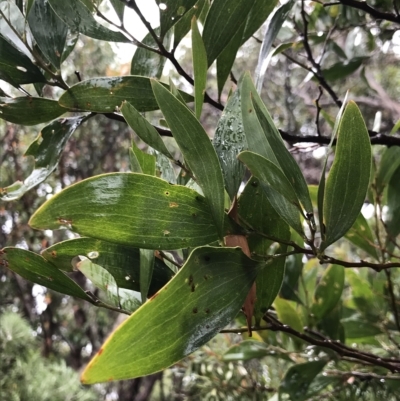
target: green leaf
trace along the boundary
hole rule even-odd
[[[39,229],[57,229],[66,227],[82,235],[116,243],[149,249],[177,249],[208,244],[217,240],[218,236],[210,209],[205,199],[196,192],[184,187],[171,185],[156,177],[132,173],[113,173],[98,176],[84,180],[65,189],[43,204],[30,219],[30,226]]]
[[[122,42],[129,43],[132,41],[120,32],[113,31],[98,23],[93,16],[91,12],[83,2],[79,0],[60,1],[58,0],[48,0],[52,8],[61,20],[73,31],[77,31],[84,35],[88,36],[95,39],[114,42]]]
[[[345,237],[355,245],[366,252],[377,260],[379,260],[378,250],[375,244],[375,240],[371,228],[368,223],[364,216],[360,213],[357,218],[355,222],[348,232],[346,233]]]
[[[156,172],[156,156],[146,153],[138,148],[134,141],[132,141],[132,146],[129,150],[131,164],[132,172],[145,174],[154,176]]]
[[[382,333],[382,330],[377,326],[371,323],[361,319],[353,318],[349,318],[351,319],[346,319],[341,321],[345,331],[346,339],[359,339],[367,337],[373,337]]]
[[[387,149],[383,152],[382,156],[377,173],[375,181],[376,181],[376,190],[378,194],[382,194],[383,191],[390,181],[394,173],[400,166],[400,147],[394,146]]]
[[[252,101],[257,117],[259,120],[269,144],[274,152],[278,164],[289,181],[292,185],[303,207],[308,214],[313,214],[313,208],[309,193],[307,184],[303,175],[298,165],[286,147],[282,139],[260,97],[255,93]]]
[[[333,310],[338,303],[341,297],[344,286],[345,275],[343,266],[335,265],[330,265],[325,271],[319,283],[315,289],[313,303],[311,309],[312,313],[319,319],[324,317]]]
[[[196,4],[196,0],[156,0],[156,3],[159,5],[160,13],[161,37],[163,38],[167,31],[179,21],[185,14],[189,12],[191,8]]]
[[[95,263],[106,269],[114,278],[118,287],[140,292],[140,254],[139,249],[99,240],[92,238],[78,238],[58,243],[46,249],[42,252],[42,256],[58,268],[68,272],[73,271],[73,262],[77,256],[85,256]],[[159,258],[155,258],[154,272],[149,291],[149,295],[152,295],[165,285],[173,276],[173,272]]]
[[[188,108],[166,89],[156,81],[152,80],[153,90],[160,107],[187,164],[196,177],[198,183],[202,189],[208,203],[216,225],[220,238],[223,238],[224,213],[224,189],[223,178],[218,158],[207,134],[199,122]]]
[[[241,220],[250,226],[259,233],[288,241],[290,238],[290,231],[288,226],[279,216],[271,205],[256,178],[251,178],[245,188],[238,200],[238,213]],[[282,284],[285,272],[285,258],[283,257],[268,262],[268,264],[258,273],[256,281],[256,301],[254,311],[256,322],[259,323],[262,317],[271,305],[279,292]],[[262,236],[254,234],[248,236],[247,240],[252,257],[256,259],[261,256],[261,259],[273,253],[285,253],[287,248],[284,244],[274,248],[270,247],[274,242]]]
[[[156,157],[156,176],[163,179],[171,184],[176,184],[177,180],[174,168],[171,163],[169,159],[161,153],[156,151],[154,151],[154,153]]]
[[[237,29],[247,17],[255,1],[256,0],[249,0],[245,1],[239,0],[214,0],[208,13],[204,26],[203,35],[203,39],[207,54],[208,66],[210,66],[217,58],[229,43],[236,32]]]
[[[387,200],[388,212],[385,219],[387,230],[390,236],[394,239],[400,232],[400,167],[393,173],[388,185],[387,196]]]
[[[83,372],[81,379],[84,384],[89,384],[112,380],[118,380],[144,376],[164,369],[193,352],[212,338],[223,328],[232,321],[240,309],[257,274],[257,264],[245,256],[239,248],[222,248],[202,247],[194,250],[185,264],[170,282],[127,320],[111,335]]]
[[[335,64],[328,68],[322,70],[322,74],[327,81],[334,81],[345,78],[349,75],[353,73],[362,65],[363,61],[365,61],[366,57],[353,57],[350,61],[346,62],[339,62]]]
[[[208,68],[207,63],[207,56],[203,41],[200,33],[198,28],[197,21],[195,17],[193,17],[191,25],[192,35],[192,53],[193,63],[194,79],[195,101],[195,115],[200,120],[201,112],[204,100],[204,94],[206,89],[207,77],[207,72]]]
[[[136,310],[141,306],[141,302],[138,298],[139,294],[127,289],[119,289],[113,276],[105,269],[101,266],[94,263],[88,259],[84,259],[76,264],[78,270],[94,284],[95,286],[104,291],[107,297],[107,302],[116,307],[119,307],[129,312],[132,312]]]
[[[34,125],[52,120],[68,111],[64,108],[59,106],[58,102],[49,99],[30,97],[18,97],[14,98],[0,97],[0,118],[13,123],[23,125]]]
[[[0,79],[1,79],[18,88],[19,85],[31,83],[46,82],[45,78],[37,66],[36,67],[27,56],[19,50],[12,46],[4,37],[0,35]]]
[[[271,16],[268,22],[263,41],[261,48],[257,66],[256,69],[256,84],[257,92],[260,93],[262,88],[266,71],[272,56],[271,48],[274,41],[287,17],[295,2],[294,0],[289,0],[288,2],[280,6]]]
[[[150,146],[154,149],[168,157],[168,158],[173,159],[172,155],[170,153],[166,147],[162,139],[155,128],[136,110],[136,108],[129,103],[124,101],[121,108],[121,112],[129,126],[131,127],[141,140]]]
[[[278,0],[271,0],[267,1],[263,0],[255,0],[253,7],[252,7],[248,16],[243,34],[242,40],[242,44],[244,43],[260,28],[271,13],[274,8],[278,3]]]
[[[302,333],[304,331],[302,322],[296,310],[293,306],[294,302],[283,299],[284,298],[277,297],[274,302],[274,306],[276,310],[279,320],[283,323],[289,326],[295,330]]]
[[[309,387],[312,382],[325,366],[327,361],[313,361],[295,365],[289,368],[279,388],[279,397],[283,394],[288,394],[291,401],[304,401],[309,399],[307,393]]]
[[[130,103],[140,112],[155,110],[159,108],[151,87],[149,78],[137,76],[121,76],[123,77],[102,78],[95,78],[80,82],[69,89],[60,97],[59,104],[64,107],[78,111],[89,111],[101,113],[109,113],[118,110],[122,103],[126,101]],[[190,95],[180,92],[186,101],[192,101],[193,99]]]
[[[35,160],[35,167],[31,174],[22,182],[18,181],[7,187],[1,189],[1,194],[0,199],[4,201],[10,201],[18,199],[28,191],[42,182],[55,170],[64,148],[69,138],[82,123],[85,117],[74,117],[72,118],[65,118],[54,121],[49,125],[44,128],[35,140],[26,151],[25,156],[33,156]]]
[[[46,287],[50,289],[64,294],[83,299],[89,302],[93,303],[92,299],[87,295],[83,289],[79,287],[76,283],[65,274],[59,270],[52,264],[47,261],[41,256],[29,251],[19,248],[3,248],[0,253],[0,261],[2,265],[8,268],[27,280]]]
[[[140,249],[140,280],[141,298],[143,303],[145,302],[151,284],[154,268],[155,260],[154,251],[146,249]]]
[[[144,48],[138,47],[134,54],[131,64],[131,69],[130,71],[131,75],[136,75],[150,77],[159,79],[162,75],[162,74],[166,60],[166,58],[160,54],[151,51]],[[149,32],[141,42],[145,44],[158,50],[158,47],[154,40],[153,36]],[[172,37],[172,31],[167,34],[163,41],[163,44],[166,49],[169,50]],[[155,31],[158,35],[160,31],[158,27]]]
[[[175,25],[174,30],[174,41],[173,48],[176,49],[179,44],[186,35],[191,29],[191,22],[194,15],[198,19],[208,0],[198,0],[194,6],[182,16],[179,20]]]
[[[276,211],[288,224],[302,235],[303,231],[298,212],[302,210],[295,192],[292,186],[280,168],[272,162],[264,157],[252,152],[246,151],[239,154],[238,158],[248,167],[252,174],[260,180],[264,184],[263,188],[269,200]],[[283,198],[286,202],[285,203],[281,202]],[[276,193],[280,197],[275,197]]]
[[[2,0],[0,3],[0,10],[6,18],[0,17],[0,33],[10,44],[18,49],[31,59],[31,54],[27,47],[21,38],[23,38],[30,35],[29,31],[26,28],[26,21],[25,17],[21,12],[21,11],[15,3],[15,1],[7,0]]]
[[[28,15],[28,21],[32,34],[45,57],[58,69],[60,69],[61,62],[61,58],[67,38],[68,28],[62,20],[55,14],[48,1],[44,0],[35,0],[35,1]]]
[[[236,195],[243,179],[245,171],[245,167],[237,158],[238,154],[247,148],[247,144],[246,137],[244,133],[241,109],[240,92],[237,90],[230,98],[221,116],[217,126],[213,141],[214,147],[218,156],[224,179],[226,191],[232,200]]]
[[[219,99],[222,92],[225,84],[231,72],[233,65],[235,61],[237,52],[242,43],[242,37],[245,25],[243,22],[238,28],[227,46],[223,50],[220,54],[217,59],[217,75],[218,93]]]
[[[125,6],[124,2],[123,4],[120,0],[110,0],[111,3],[113,8],[121,22],[123,22],[124,16]]]
[[[321,235],[321,239],[324,240],[325,236],[325,226],[323,210],[324,210],[324,204],[326,181],[326,170],[328,161],[335,138],[336,139],[339,126],[345,109],[347,104],[347,100],[349,92],[347,92],[335,120],[331,136],[331,138],[326,155],[321,175],[320,182],[318,187],[317,198],[318,213]]]
[[[246,340],[235,345],[225,352],[222,358],[224,362],[237,361],[247,361],[255,358],[259,359],[271,354],[268,348],[268,345],[263,342],[252,340]]]
[[[352,227],[358,216],[364,202],[369,183],[371,163],[371,148],[369,135],[362,116],[358,108],[354,102],[350,101],[345,110],[338,129],[338,134],[335,158],[327,180],[324,201],[324,216],[326,236],[320,247],[321,251],[340,238]]]

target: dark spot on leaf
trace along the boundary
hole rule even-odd
[[[193,307],[193,312],[195,315],[198,311],[198,308],[196,307],[194,309]]]
[[[100,348],[98,352],[98,355],[101,355],[103,352],[103,348]]]
[[[192,213],[192,217],[195,218],[197,217],[197,214],[196,213]]]
[[[208,276],[206,275],[204,275],[204,279],[207,280],[208,280]]]
[[[166,191],[164,192],[166,196],[169,196],[170,194],[170,192],[168,191]]]
[[[205,326],[208,330],[210,326],[208,325]]]
[[[204,259],[207,263],[208,262],[211,260],[210,256],[205,256]]]
[[[254,187],[257,187],[258,185],[257,181],[254,181],[250,184]]]
[[[201,201],[202,200],[200,196],[196,196],[195,198],[197,201]]]
[[[51,254],[52,257],[56,257],[57,256],[57,252],[56,251],[52,251]]]
[[[193,283],[193,277],[194,276],[190,275],[188,281],[189,286],[191,286]]]
[[[195,290],[195,286],[193,283],[191,287],[191,292],[194,292]]]
[[[205,311],[206,314],[209,314],[210,313],[210,309],[208,307]]]
[[[156,293],[151,297],[148,299],[151,301],[155,299],[157,297],[158,293],[159,292]]]
[[[253,110],[251,109],[249,109],[249,113],[252,113]]]

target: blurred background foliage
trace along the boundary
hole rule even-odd
[[[0,265],[0,393],[3,400],[108,400],[278,400],[277,389],[291,379],[287,372],[293,365],[322,361],[329,350],[304,343],[283,332],[257,332],[247,342],[247,334],[224,333],[174,367],[148,377],[86,388],[79,385],[78,373],[121,319],[115,312],[95,308],[87,303],[53,292],[25,280]],[[336,3],[328,7],[322,2],[306,2],[307,28],[304,23],[300,0],[294,6],[273,44],[283,51],[272,57],[263,88],[262,96],[277,126],[288,135],[288,145],[310,184],[318,184],[326,142],[305,141],[304,136],[313,135],[329,138],[338,106],[329,94],[322,92],[309,70],[312,66],[303,44],[304,32],[308,33],[308,43],[332,90],[343,98],[348,88],[361,109],[369,129],[388,135],[400,117],[400,28],[395,22],[374,18],[364,11]],[[124,123],[99,115],[84,123],[68,141],[56,171],[44,182],[17,201],[0,203],[0,247],[15,245],[38,252],[56,242],[73,237],[69,231],[32,231],[26,222],[39,205],[66,186],[100,173],[130,170],[129,149],[133,138],[141,148],[145,147]],[[342,299],[315,329],[335,340],[341,340],[345,329],[347,345],[385,356],[400,357],[400,332],[398,310],[400,306],[400,275],[397,269],[382,273],[361,269],[356,272],[347,269]],[[400,395],[400,380],[383,379],[384,371],[380,368],[365,371],[362,365],[337,358],[329,363],[309,388],[299,390],[304,400],[398,400]],[[63,65],[64,80],[71,85],[78,82],[77,70],[83,79],[100,76],[129,75],[130,63],[125,62],[127,50],[80,35],[74,50]],[[27,176],[34,163],[23,154],[43,126],[25,127],[0,120],[0,186],[4,187]],[[282,293],[289,305],[300,297],[307,307],[297,307],[297,315],[306,314],[314,289],[325,271],[315,260],[293,255],[287,259],[287,278]],[[220,97],[224,105],[235,82],[245,70],[255,71],[265,28],[265,24],[238,52],[229,80]],[[341,259],[368,258],[368,254],[344,238],[335,244],[332,254]],[[185,38],[175,52],[183,68],[192,76],[190,39]],[[207,104],[201,118],[211,138],[221,112]],[[370,6],[383,12],[398,14],[398,0],[367,0]],[[171,77],[177,86],[190,90],[189,86],[167,61],[162,78]],[[207,90],[212,98],[218,98],[215,66],[209,69]],[[370,205],[365,205],[365,215],[373,228],[378,229]],[[45,86],[45,95],[56,99],[59,94],[57,88]],[[102,11],[112,13],[111,1],[99,1]],[[384,146],[374,146],[374,157],[379,162]],[[17,89],[2,83],[1,87],[6,93],[17,94]],[[74,279],[84,287],[86,278],[75,272]],[[146,115],[158,124],[160,115],[155,112]],[[340,327],[335,316],[340,310],[344,318]],[[128,55],[132,57],[135,50],[131,47]],[[26,85],[28,92],[34,92],[33,87]]]

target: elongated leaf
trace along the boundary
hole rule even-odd
[[[261,100],[258,94],[254,94],[253,101],[253,106],[262,128],[279,164],[278,164],[289,181],[292,185],[301,203],[308,214],[313,214],[313,208],[310,197],[307,184],[303,175],[298,165],[286,147],[267,110]]]
[[[243,34],[242,40],[242,44],[246,42],[262,25],[268,17],[278,3],[278,0],[267,0],[269,1],[261,0],[255,0],[254,4],[248,16]]]
[[[271,51],[272,45],[288,15],[295,2],[294,0],[291,0],[281,6],[270,16],[269,20],[263,41],[260,51],[258,62],[256,69],[256,84],[257,92],[260,93],[262,88],[263,83],[266,71],[272,56]]]
[[[222,359],[225,361],[246,361],[255,358],[263,358],[271,353],[268,349],[268,345],[263,342],[251,340],[247,340],[233,346],[224,354]]]
[[[56,15],[47,0],[35,0],[28,15],[28,21],[32,34],[45,57],[58,69],[60,70],[61,58],[67,38],[68,28],[66,24]]]
[[[400,168],[398,168],[393,174],[390,181],[389,180],[387,195],[387,200],[388,212],[385,221],[388,233],[394,239],[400,232]]]
[[[67,111],[65,108],[59,106],[58,102],[49,99],[30,97],[20,97],[14,98],[0,97],[0,118],[13,123],[25,125],[34,125],[52,120],[63,114]]]
[[[74,110],[81,111],[90,111],[102,113],[106,113],[113,112],[119,109],[123,101],[130,102],[139,112],[149,111],[158,109],[158,105],[156,101],[151,87],[149,78],[137,76],[122,76],[124,77],[100,78],[95,78],[80,82],[69,89],[60,97],[59,102],[61,106]],[[192,96],[182,93],[185,101],[193,101]]]
[[[140,174],[128,173],[113,173],[87,179],[71,186],[56,195],[39,208],[31,218],[30,226],[40,229],[56,229],[67,227],[82,235],[116,243],[149,249],[176,249],[208,244],[215,241],[218,237],[210,209],[205,199],[196,192],[184,187],[171,185],[158,178]]]
[[[228,44],[223,50],[220,54],[217,59],[217,73],[218,93],[219,98],[223,90],[225,84],[231,72],[233,65],[235,61],[237,52],[242,43],[242,37],[245,26],[244,21],[238,28],[235,33],[231,40]]]
[[[0,79],[1,79],[18,88],[19,85],[31,83],[46,82],[45,78],[37,66],[36,67],[27,56],[19,50],[14,47],[0,35]]]
[[[87,257],[93,262],[105,268],[114,278],[118,287],[140,292],[140,256],[139,249],[99,240],[92,238],[78,238],[55,244],[42,252],[42,256],[61,270],[68,271],[73,271],[73,262],[78,255]],[[173,272],[165,265],[161,259],[155,258],[154,273],[148,294],[152,295],[165,285],[173,276]]]
[[[236,195],[243,179],[245,171],[245,167],[237,158],[238,154],[247,148],[247,141],[244,133],[241,110],[240,95],[238,89],[230,98],[218,123],[213,142],[222,170],[226,190],[231,199]]]
[[[274,302],[274,304],[279,320],[283,323],[288,325],[294,329],[299,332],[303,332],[304,331],[302,322],[296,310],[293,305],[294,303],[279,297],[277,297]]]
[[[204,100],[204,94],[206,89],[207,77],[207,72],[208,68],[207,63],[207,56],[203,41],[200,33],[198,28],[197,21],[195,17],[193,17],[191,25],[192,35],[192,50],[193,66],[194,74],[195,96],[195,115],[200,120],[201,112]]]
[[[101,266],[94,263],[90,259],[86,259],[77,263],[77,268],[97,287],[105,292],[107,297],[107,303],[108,303],[116,307],[120,307],[124,310],[132,312],[139,308],[142,302],[138,299],[139,293],[125,289],[119,289],[113,276],[105,269]]]
[[[25,156],[33,156],[35,159],[35,166],[32,172],[23,182],[18,181],[11,185],[1,189],[1,194],[0,199],[4,201],[10,201],[18,199],[28,191],[42,182],[56,169],[59,159],[67,142],[70,137],[81,124],[84,120],[84,117],[74,117],[56,120],[44,128],[39,135],[26,151]]]
[[[24,278],[32,282],[46,287],[57,292],[86,300],[86,301],[93,302],[91,298],[87,295],[83,289],[79,287],[76,283],[65,274],[59,270],[52,264],[47,261],[41,256],[29,251],[19,248],[13,248],[9,247],[1,250],[0,255],[0,262],[3,266],[7,267]]]
[[[132,141],[132,146],[129,150],[131,165],[132,172],[145,174],[154,176],[156,172],[156,156],[146,153],[138,148],[134,141]]]
[[[347,319],[341,321],[345,331],[346,339],[354,339],[368,337],[372,337],[381,334],[382,330],[376,325],[366,321],[367,320],[351,318]]]
[[[257,179],[251,178],[245,188],[238,200],[238,212],[240,219],[247,223],[255,230],[260,233],[285,240],[290,240],[290,231],[288,226],[278,215],[268,200]],[[258,324],[262,317],[271,305],[279,292],[283,281],[285,270],[285,258],[283,257],[269,262],[263,270],[257,275],[256,284],[256,299],[254,315]],[[271,248],[272,241],[260,235],[255,234],[248,237],[248,243],[251,253],[255,259],[265,257],[273,253],[285,253],[287,247],[283,245],[278,246],[273,252]]]
[[[348,232],[346,233],[345,237],[355,245],[366,252],[377,260],[379,260],[378,250],[376,246],[373,234],[371,228],[368,223],[364,216],[360,213],[355,222]]]
[[[336,139],[341,120],[345,109],[347,105],[347,100],[349,92],[347,92],[344,99],[341,107],[336,117],[332,132],[331,138],[326,155],[325,160],[322,171],[317,195],[318,211],[319,221],[322,241],[325,237],[325,226],[323,210],[324,210],[324,205],[326,181],[326,170],[329,156],[335,139]]]
[[[144,303],[147,297],[148,292],[152,279],[155,261],[154,251],[146,249],[140,249],[140,285],[142,302]]]
[[[353,73],[361,66],[363,62],[366,58],[364,57],[355,57],[346,63],[340,62],[335,64],[328,68],[322,70],[322,74],[327,81],[334,81],[345,78],[349,75]]]
[[[162,75],[166,59],[165,57],[159,54],[144,48],[138,47],[134,54],[131,64],[131,69],[130,71],[131,75],[136,75],[150,77],[159,79]],[[142,41],[145,45],[158,49],[158,47],[154,40],[153,36],[149,32]],[[164,47],[169,51],[172,35],[172,31],[166,35],[163,41]],[[158,27],[155,31],[158,35],[160,31]]]
[[[322,370],[326,366],[326,361],[313,361],[295,365],[289,368],[279,388],[279,395],[288,394],[290,400],[303,401],[309,399],[307,393],[308,389],[315,378]]]
[[[190,354],[213,337],[236,316],[256,276],[257,264],[245,256],[239,248],[221,248],[203,247],[193,251],[183,267],[165,288],[161,290],[118,328],[108,339],[83,372],[81,380],[85,384],[138,377],[162,370]]]
[[[186,162],[196,177],[199,185],[202,189],[211,211],[220,237],[223,238],[224,212],[224,189],[223,178],[220,165],[214,149],[206,132],[198,121],[188,108],[166,89],[154,80],[152,82],[154,93],[161,109]]]
[[[344,286],[345,273],[343,266],[335,265],[330,265],[325,271],[319,283],[315,289],[314,295],[314,299],[312,307],[312,313],[319,319],[321,319],[334,309],[341,297]]]
[[[124,16],[125,6],[124,2],[123,4],[120,0],[110,0],[111,3],[113,8],[121,22],[123,22]]]
[[[61,20],[73,31],[77,31],[84,35],[100,40],[115,42],[124,42],[129,43],[130,41],[127,37],[120,32],[113,31],[105,27],[97,22],[90,11],[82,1],[78,0],[61,1],[57,0],[48,0],[52,8]]]
[[[0,15],[0,34],[13,46],[17,48],[28,57],[31,58],[31,54],[26,45],[21,38],[26,38],[27,42],[30,43],[32,39],[29,30],[26,26],[26,22],[25,17],[14,1],[10,0],[2,0],[0,3],[0,9],[4,16]]]
[[[195,4],[197,0],[156,0],[156,2],[159,6],[160,12],[161,36],[163,38],[167,31],[179,21]]]
[[[301,208],[296,194],[291,184],[282,171],[277,165],[260,155],[249,151],[241,152],[238,157],[249,169],[253,175],[269,186],[281,195],[294,206],[301,210]]]
[[[355,103],[350,101],[345,110],[338,129],[338,135],[335,158],[327,180],[324,201],[324,215],[326,235],[325,239],[321,245],[321,251],[341,237],[351,228],[360,212],[362,206],[364,202],[369,183],[371,163],[371,147],[368,132],[361,114]]]
[[[242,79],[240,87],[241,99],[241,104],[243,123],[249,150],[263,156],[272,162],[279,166],[279,163],[266,137],[266,135],[254,110],[252,99],[257,94],[249,73],[245,73]]]
[[[171,159],[173,158],[169,152],[160,136],[154,126],[149,123],[131,104],[126,101],[122,103],[121,111],[127,123],[144,142],[153,148],[166,156]]]
[[[228,44],[236,32],[237,28],[241,25],[249,13],[255,1],[256,0],[249,0],[245,1],[237,0],[214,0],[212,4],[204,25],[203,39],[207,54],[208,66],[212,64]]]
[[[379,195],[381,194],[390,181],[394,173],[400,166],[400,147],[394,146],[387,149],[383,152],[378,171],[376,177],[376,189]]]
[[[269,160],[258,154],[249,151],[245,151],[239,154],[238,158],[249,168],[253,175],[269,185],[283,196],[294,205],[300,208],[300,205],[297,197],[291,184],[278,166]]]
[[[197,0],[196,4],[181,17],[174,27],[174,41],[173,48],[176,49],[179,44],[186,35],[191,29],[191,22],[194,15],[198,19],[204,7],[208,0]]]

